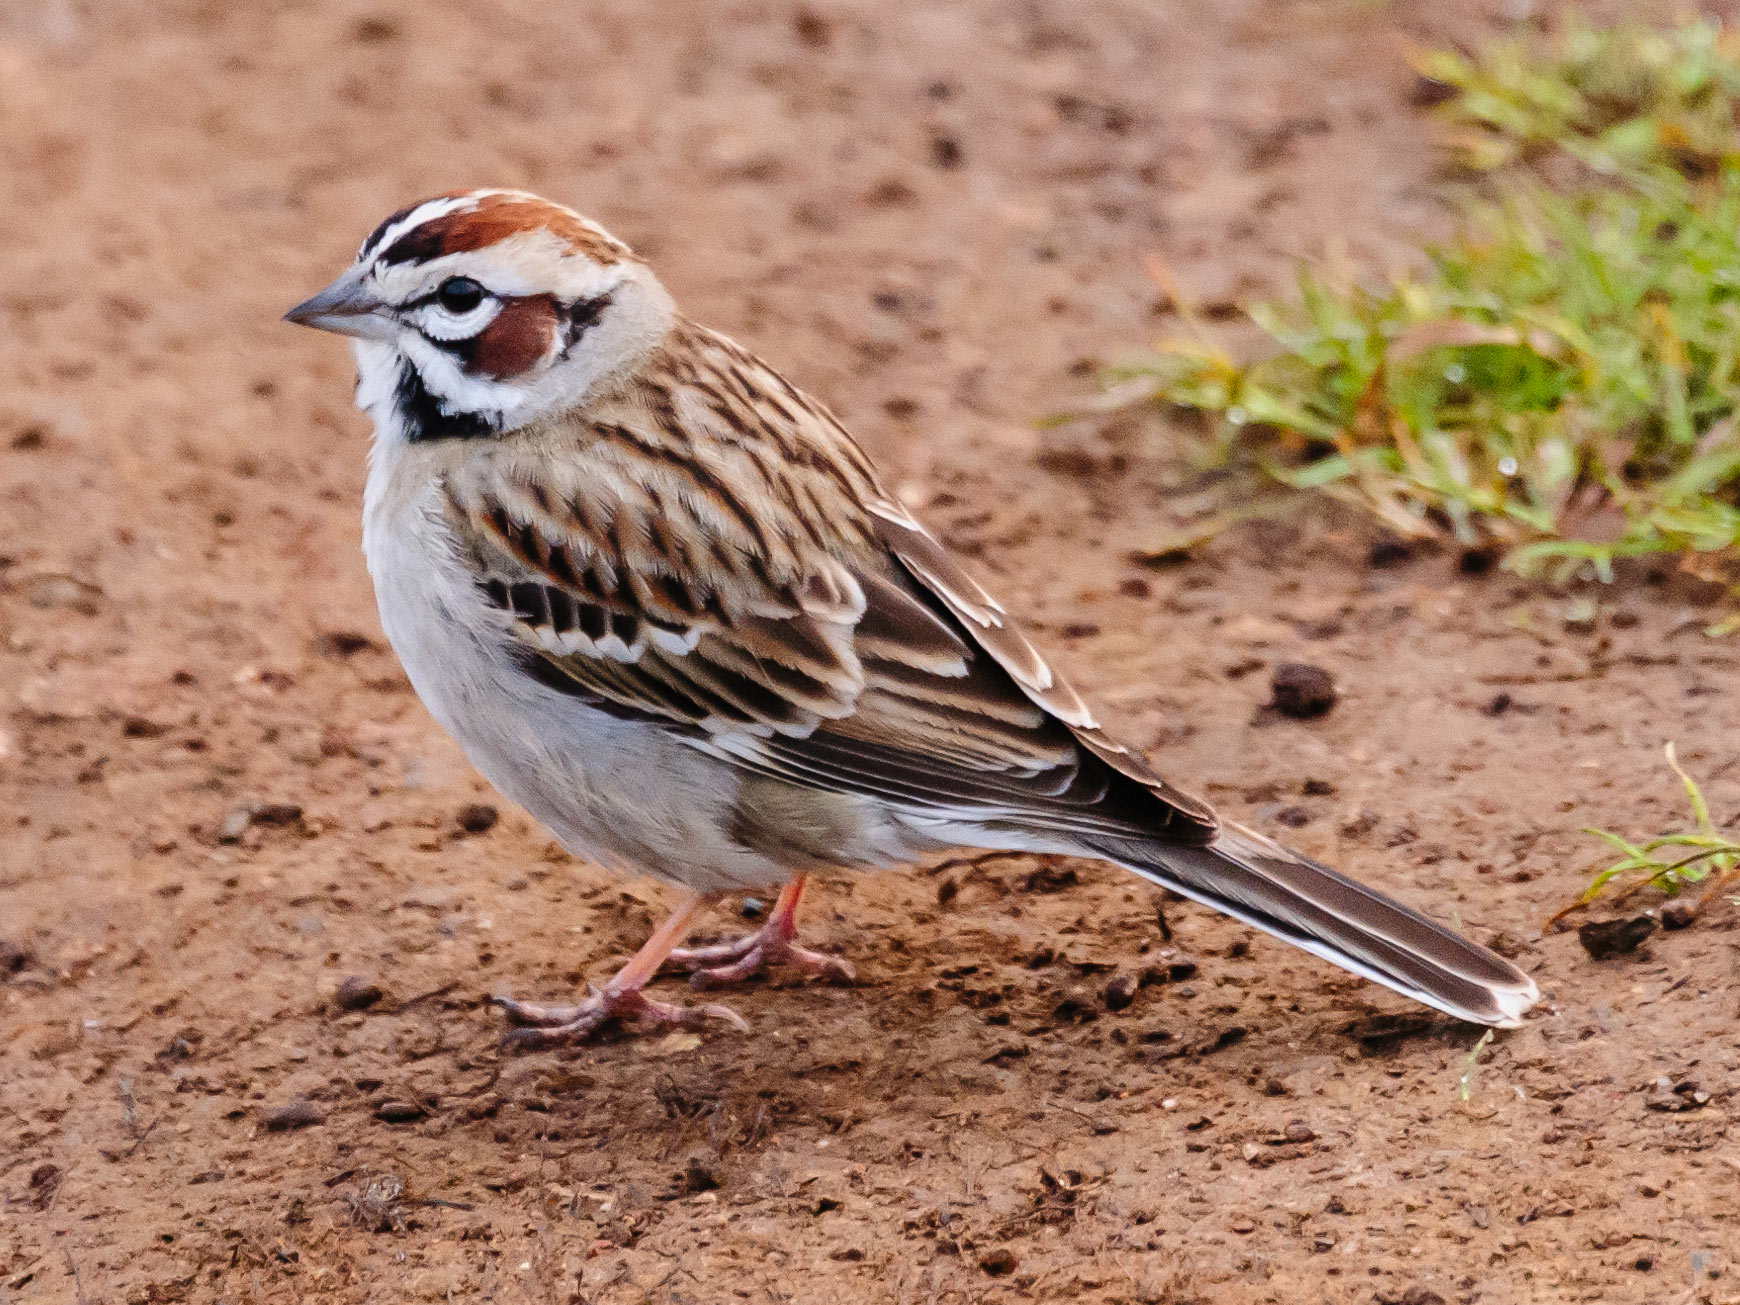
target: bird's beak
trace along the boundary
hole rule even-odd
[[[290,310],[283,319],[288,322],[364,339],[391,340],[398,328],[388,305],[365,284],[359,269],[352,268],[325,289]]]

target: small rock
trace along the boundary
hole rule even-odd
[[[376,1119],[388,1123],[410,1123],[424,1118],[428,1113],[424,1106],[413,1100],[391,1099],[378,1104],[374,1113]]]
[[[744,897],[741,907],[741,917],[747,919],[754,919],[759,918],[766,912],[767,906],[764,900],[754,897]]]
[[[1311,812],[1306,808],[1296,805],[1283,807],[1275,813],[1273,818],[1276,823],[1288,828],[1302,828],[1310,824],[1313,817]]]
[[[1108,1011],[1117,1012],[1127,1009],[1133,1002],[1140,981],[1135,977],[1128,975],[1117,975],[1108,982],[1103,993],[1103,1002]]]
[[[992,1277],[1005,1276],[1015,1271],[1019,1264],[1019,1256],[1008,1247],[998,1247],[989,1250],[979,1258],[979,1266],[984,1273]]]
[[[303,817],[303,808],[296,803],[264,803],[253,808],[251,815],[251,824],[278,827],[289,827],[299,824]]]
[[[1647,915],[1639,915],[1634,917],[1583,924],[1577,929],[1579,940],[1586,951],[1593,959],[1600,960],[1634,952],[1657,929],[1657,920]]]
[[[683,1187],[689,1194],[716,1190],[722,1185],[718,1174],[716,1157],[706,1151],[696,1151],[686,1158],[683,1174]]]
[[[488,832],[499,822],[499,812],[494,805],[483,803],[472,803],[461,808],[457,816],[459,827],[468,834],[482,834]]]
[[[1301,791],[1303,796],[1334,796],[1338,791],[1336,785],[1330,781],[1317,778],[1308,778],[1302,782]]]
[[[305,1099],[297,1099],[279,1106],[267,1108],[259,1113],[260,1122],[270,1131],[288,1131],[321,1124],[325,1121],[324,1113],[312,1102]]]
[[[1658,1078],[1645,1099],[1646,1108],[1657,1111],[1676,1113],[1697,1110],[1707,1104],[1711,1095],[1692,1081],[1682,1081],[1676,1084],[1667,1076]]]
[[[220,843],[232,844],[240,841],[253,822],[254,812],[252,805],[245,805],[233,809],[225,815],[217,830],[217,838]]]
[[[1314,1131],[1302,1120],[1293,1120],[1288,1123],[1283,1131],[1286,1142],[1293,1144],[1303,1144],[1315,1140],[1317,1136]]]
[[[384,990],[375,983],[359,975],[350,975],[343,980],[335,993],[334,1002],[338,1009],[345,1011],[359,1011],[371,1007],[384,997]]]
[[[946,906],[954,900],[959,891],[959,881],[952,877],[944,879],[938,886],[936,894],[936,901],[939,906]]]
[[[1306,663],[1283,663],[1275,668],[1272,680],[1272,706],[1283,715],[1296,719],[1310,719],[1324,715],[1336,704],[1337,693],[1332,676],[1322,668]]]
[[[1685,902],[1674,902],[1664,907],[1660,914],[1660,922],[1663,928],[1670,930],[1684,929],[1694,923],[1697,915],[1697,908],[1693,904]]]

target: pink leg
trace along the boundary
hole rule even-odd
[[[798,874],[783,889],[764,926],[754,933],[727,943],[691,949],[672,949],[667,957],[672,964],[691,970],[691,984],[698,988],[712,988],[742,981],[770,964],[785,964],[834,982],[852,982],[856,971],[847,961],[794,945],[797,909],[806,885],[806,877]]]
[[[538,1006],[498,995],[490,1000],[503,1010],[509,1022],[519,1027],[507,1034],[506,1042],[530,1048],[544,1048],[580,1041],[610,1018],[633,1017],[688,1026],[700,1025],[710,1018],[722,1019],[747,1032],[745,1021],[727,1007],[716,1005],[691,1008],[650,1000],[642,990],[688,931],[694,916],[708,899],[694,892],[686,893],[671,914],[627,964],[602,988],[592,987],[588,998],[573,1006]]]

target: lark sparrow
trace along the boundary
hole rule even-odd
[[[364,548],[385,629],[422,701],[496,787],[531,812],[574,854],[622,872],[654,874],[683,888],[676,911],[617,976],[572,1007],[541,1007],[497,999],[525,1042],[547,1046],[583,1037],[612,1015],[691,1023],[731,1011],[657,1004],[642,989],[667,959],[695,965],[700,986],[739,978],[774,960],[849,977],[845,963],[795,947],[795,915],[807,873],[823,867],[882,868],[957,846],[1105,858],[1439,1010],[1486,1024],[1513,1026],[1538,996],[1533,981],[1501,958],[1392,900],[1218,816],[1113,739],[985,591],[881,484],[869,460],[828,410],[730,339],[684,318],[647,265],[597,224],[526,192],[478,189],[430,199],[387,218],[338,281],[287,314],[290,321],[354,337],[359,402],[376,427],[364,502]],[[714,896],[783,889],[763,929],[740,942],[689,953],[676,950],[697,911]]]

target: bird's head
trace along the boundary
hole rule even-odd
[[[561,206],[525,192],[487,189],[453,193],[424,201],[387,218],[364,242],[355,263],[330,286],[288,312],[287,321],[354,337],[359,369],[358,403],[375,416],[380,429],[413,440],[497,435],[580,404],[634,371],[665,336],[674,317],[670,298],[646,265],[602,227]]]

